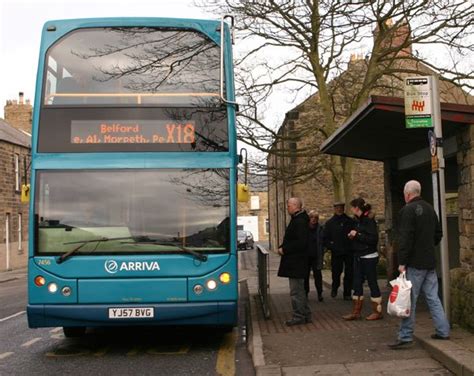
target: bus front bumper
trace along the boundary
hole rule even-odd
[[[224,302],[183,303],[161,304],[112,304],[42,305],[36,304],[27,306],[28,323],[30,328],[66,326],[79,326],[87,327],[100,326],[158,325],[199,325],[222,326],[231,326],[237,324],[237,301]],[[154,314],[152,318],[109,318],[109,308],[153,308]]]

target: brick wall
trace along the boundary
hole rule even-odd
[[[29,149],[21,146],[11,144],[0,140],[0,271],[7,270],[6,223],[8,213],[9,219],[9,235],[10,263],[9,268],[13,269],[26,266],[27,256],[28,224],[28,204],[22,204],[20,201],[20,191],[15,190],[15,155],[18,155],[21,175],[20,186],[23,181],[24,173],[24,166],[23,162],[26,158],[28,166],[29,160]],[[21,230],[22,243],[19,247],[20,226]],[[19,215],[21,215],[21,226],[19,222]]]

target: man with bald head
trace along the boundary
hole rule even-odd
[[[435,328],[435,333],[430,337],[440,340],[449,339],[450,328],[438,295],[438,279],[436,273],[435,247],[440,241],[442,237],[442,231],[436,214],[432,206],[421,198],[421,185],[416,179],[407,182],[404,188],[404,197],[406,204],[399,213],[399,249],[398,253],[399,263],[399,273],[406,272],[406,277],[412,283],[410,316],[402,320],[398,335],[398,340],[390,346],[392,349],[409,348],[413,343],[416,304],[420,291],[424,294]]]
[[[291,219],[285,231],[283,241],[277,252],[281,255],[280,265],[277,276],[289,278],[290,295],[293,313],[291,319],[284,322],[288,326],[299,325],[312,322],[311,314],[304,286],[304,280],[306,276],[308,267],[308,259],[307,248],[309,232],[309,218],[307,214],[303,209],[303,204],[301,198],[293,197],[287,201],[287,210]]]

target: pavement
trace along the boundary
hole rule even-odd
[[[3,283],[12,281],[23,278],[27,275],[27,269],[25,268],[19,268],[21,269],[16,269],[9,271],[0,272],[0,283]]]
[[[474,375],[474,335],[460,328],[453,328],[450,341],[431,340],[430,335],[434,332],[429,315],[420,298],[417,313],[417,320],[414,346],[408,350],[391,350],[386,345],[395,341],[400,319],[385,315],[383,320],[370,322],[362,320],[348,322],[341,319],[342,315],[351,312],[352,302],[342,300],[342,290],[335,299],[330,297],[331,271],[323,270],[324,293],[324,301],[318,303],[313,283],[309,297],[314,323],[291,327],[284,326],[284,321],[291,318],[291,305],[289,295],[288,279],[276,277],[280,258],[274,253],[270,251],[270,319],[265,319],[258,293],[258,287],[256,251],[240,252],[240,280],[246,280],[249,292],[250,321],[248,346],[251,353],[257,376],[278,375],[304,376],[309,375],[398,375],[409,372],[411,376],[424,375]],[[386,309],[386,296],[390,293],[386,280],[378,280],[384,297],[384,312]],[[371,311],[368,303],[369,291],[365,291],[366,302],[362,313],[367,316]]]

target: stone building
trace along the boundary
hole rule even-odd
[[[239,229],[250,231],[252,232],[255,241],[266,242],[269,238],[268,198],[268,189],[266,176],[255,175],[251,175],[249,179],[250,194],[250,198],[249,202],[239,202],[237,210],[238,214],[237,223]]]
[[[21,186],[29,176],[28,172],[30,160],[31,140],[31,122],[32,108],[28,101],[24,102],[22,92],[18,101],[7,101],[5,108],[5,120],[0,119],[0,271],[9,270],[26,266],[27,261],[28,227],[28,204],[21,202]]]
[[[291,134],[296,130],[316,124],[321,118],[317,93],[287,113],[279,132],[289,144],[274,144],[275,150],[285,150],[277,155],[270,154],[267,160],[270,170],[295,172],[299,166],[307,164],[317,170],[316,178],[302,182],[280,179],[270,179],[269,191],[270,242],[275,246],[281,237],[287,220],[285,201],[289,196],[299,196],[305,199],[307,208],[316,208],[326,217],[330,212],[333,199],[331,176],[323,167],[329,156],[317,155],[305,160],[292,155],[292,151],[312,145],[320,152],[355,159],[352,180],[352,196],[359,195],[374,203],[379,218],[383,218],[385,236],[383,244],[389,280],[393,277],[398,265],[397,214],[403,205],[403,185],[410,179],[420,180],[422,187],[422,195],[428,202],[433,202],[431,162],[426,129],[405,129],[402,81],[409,74],[400,74],[399,80],[395,80],[391,77],[382,77],[377,88],[371,92],[366,103],[352,111],[352,115],[341,113],[336,115],[339,128],[325,140],[317,137],[291,140]],[[452,321],[474,330],[474,97],[445,80],[439,81],[445,162],[446,216],[449,266],[450,270],[449,280],[450,312]],[[354,55],[345,71],[330,84],[336,86],[334,101],[335,108],[345,108],[344,94],[352,97],[358,89],[357,72],[364,68],[364,60]],[[420,61],[399,59],[402,67],[412,75],[438,75],[431,69]],[[405,41],[409,27],[397,34]],[[411,50],[403,49],[401,55],[410,56]],[[438,259],[438,276],[440,271],[440,263]]]
[[[334,192],[331,173],[327,167],[331,162],[328,156],[322,155],[319,148],[326,138],[317,129],[317,125],[324,121],[319,101],[319,94],[315,93],[287,113],[283,122],[278,131],[279,136],[267,158],[269,181],[269,200],[270,242],[272,246],[281,241],[288,218],[286,211],[286,200],[293,195],[303,198],[306,209],[314,209],[318,211],[323,222],[333,214]],[[372,204],[380,228],[384,230],[385,213],[384,166],[382,162],[368,159],[352,159],[353,166],[350,191],[350,197],[362,197]],[[353,99],[361,88],[367,65],[365,57],[361,55],[352,55],[345,71],[328,84],[331,90],[336,123],[339,127],[349,118],[358,116],[358,109],[350,110]],[[392,75],[381,77],[370,94],[397,97],[403,97],[403,78],[414,73],[400,73],[397,78]],[[411,47],[407,47],[400,50],[394,63],[398,65],[398,70],[415,71],[428,75],[436,74],[431,68],[416,59],[404,59],[412,54]],[[441,82],[440,87],[441,100],[450,103],[468,104],[471,99],[469,95],[448,82]],[[404,43],[409,37],[410,29],[408,25],[402,25],[388,43],[392,46]],[[357,140],[360,148],[364,148],[368,140],[362,137]],[[297,151],[306,149],[315,151],[304,156]],[[306,172],[310,173],[310,179],[303,179]],[[304,136],[291,137],[295,133]]]

